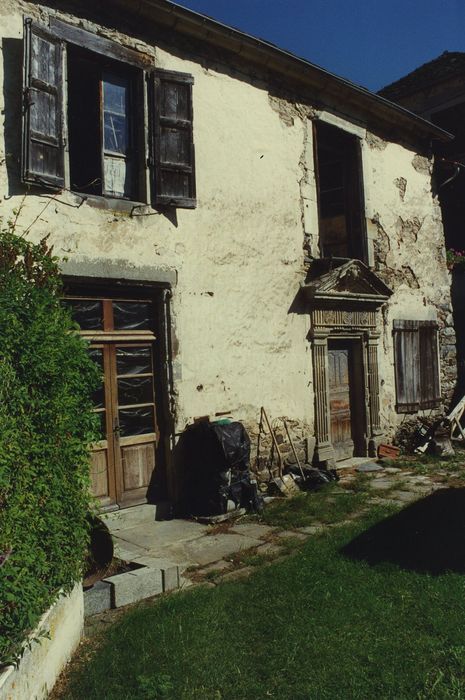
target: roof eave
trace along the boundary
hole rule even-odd
[[[323,88],[335,96],[341,97],[341,90],[371,114],[392,126],[402,129],[413,136],[446,141],[453,139],[452,135],[406,109],[362,87],[357,85],[270,43],[228,26],[201,14],[183,7],[169,0],[139,0],[136,6],[131,8],[131,14],[135,10],[140,16],[189,36],[200,38],[204,41],[223,48],[235,54],[310,87]],[[128,10],[127,0],[112,0],[121,9]]]

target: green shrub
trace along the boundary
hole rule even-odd
[[[97,369],[87,355],[86,347],[68,313],[60,304],[61,283],[58,264],[46,240],[33,244],[14,233],[14,224],[10,222],[6,227],[0,227],[0,664],[14,660],[21,652],[23,641],[61,589],[69,590],[80,577],[88,538],[87,516],[89,505],[89,444],[95,437],[95,418],[91,411],[90,393],[98,381]]]

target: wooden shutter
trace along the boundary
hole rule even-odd
[[[437,324],[433,321],[420,321],[419,326],[420,379],[420,406],[422,409],[433,408],[439,405],[441,401],[439,373],[438,348],[437,335]]]
[[[394,333],[394,353],[396,384],[396,410],[400,413],[410,413],[417,412],[420,407],[420,374],[419,321],[413,321],[395,320],[393,325]]]
[[[192,95],[193,77],[187,74],[161,70],[153,72],[151,124],[152,128],[151,143],[151,164],[152,200],[154,205],[170,205],[178,207],[191,208],[196,207],[194,146],[193,139],[193,116]]]
[[[360,260],[368,264],[368,258],[365,211],[362,153],[360,139],[354,135],[348,138],[345,168],[346,202],[346,216],[348,228],[350,257]]]
[[[22,167],[22,178],[23,182],[60,189],[64,187],[63,92],[63,57],[64,47],[59,40],[43,27],[33,23],[31,19],[26,19],[24,25],[24,89]]]

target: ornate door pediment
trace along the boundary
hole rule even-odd
[[[383,304],[392,294],[392,290],[371,270],[362,262],[358,260],[350,260],[338,266],[331,260],[318,261],[316,269],[311,275],[307,282],[302,285],[302,292],[313,308],[331,308],[335,309],[348,308],[355,310],[364,308],[374,310]]]

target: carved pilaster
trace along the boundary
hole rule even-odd
[[[375,457],[377,447],[381,433],[380,416],[379,383],[378,360],[378,342],[379,336],[373,334],[369,336],[367,343],[367,371],[368,387],[369,409],[370,426],[369,435],[370,436],[369,445],[370,454]]]
[[[317,461],[321,462],[334,459],[334,451],[330,441],[329,387],[327,366],[328,358],[328,351],[327,336],[314,333],[313,342],[313,350],[312,354],[313,362],[314,389],[315,397],[315,433],[316,439],[315,456]]]

